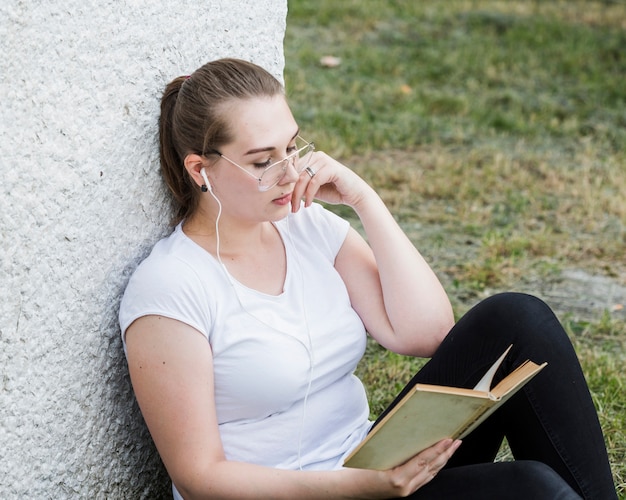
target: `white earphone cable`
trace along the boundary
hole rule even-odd
[[[299,255],[292,239],[290,230],[288,216],[286,220],[287,233],[291,246],[294,252],[296,263],[300,273],[302,307],[307,336],[308,345],[300,340],[285,332],[280,331],[274,326],[267,323],[250,312],[246,308],[238,294],[234,283],[231,276],[221,258],[220,249],[220,244],[219,223],[222,212],[222,205],[220,201],[214,193],[211,188],[209,192],[216,202],[218,206],[218,211],[215,221],[216,243],[216,257],[224,272],[226,277],[232,288],[242,310],[255,319],[272,329],[286,335],[298,341],[304,346],[309,358],[309,372],[306,390],[303,402],[303,407],[302,416],[298,439],[298,467],[302,471],[302,456],[301,456],[304,427],[306,418],[308,398],[310,393],[314,372],[314,363],[315,363],[313,346],[304,295],[305,289],[304,281],[305,282]]]

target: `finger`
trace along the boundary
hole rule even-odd
[[[317,174],[317,171],[312,167],[308,167],[312,171],[310,172],[306,169],[300,172],[294,188],[292,199],[291,201],[292,205],[292,212],[296,212],[300,208],[301,200],[305,197],[305,206],[309,206],[312,201],[314,199],[307,194],[310,182]],[[313,194],[314,196],[317,188]]]
[[[294,188],[294,194],[292,198],[292,211],[296,212],[299,207],[311,180],[317,175],[319,170],[323,164],[320,161],[320,153],[315,151],[308,153],[309,157],[306,161],[306,165],[300,172]],[[308,206],[313,201],[312,197],[307,195],[307,199],[304,206]],[[313,194],[320,188],[318,183],[318,187]]]
[[[422,477],[430,479],[440,471],[446,464],[455,451],[457,450],[461,443],[459,440],[445,439],[428,448],[420,453],[412,460],[416,469],[416,473]]]
[[[312,169],[313,175],[309,174],[309,172],[305,172],[306,176],[309,177],[306,182],[304,194],[305,203],[305,207],[309,206],[313,203],[316,194],[320,188],[320,184],[319,179],[317,176],[317,172]]]
[[[314,170],[309,166],[307,166],[304,170],[304,171],[311,179],[316,175],[316,171]]]
[[[311,205],[322,185],[329,180],[324,178],[327,169],[324,169],[325,163],[325,156],[320,152],[313,152],[306,167],[301,171],[299,182],[303,190],[303,195],[305,202],[304,206],[307,207]]]
[[[461,443],[459,440],[445,439],[423,451],[410,460],[405,464],[398,467],[395,471],[402,475],[407,474],[412,478],[408,490],[413,492],[434,479],[446,464],[448,460],[458,448]]]
[[[441,443],[444,447],[438,455],[434,456],[428,464],[428,469],[431,479],[435,477],[438,472],[445,466],[451,457],[461,444],[460,439],[455,441],[450,441],[450,443]],[[438,445],[437,449],[441,449]]]
[[[300,208],[301,202],[303,198],[307,183],[310,178],[303,170],[298,175],[294,188],[291,203],[292,201],[292,212],[296,212]]]
[[[434,446],[427,450],[426,459],[430,458],[431,462],[441,463],[442,467],[445,464],[458,448],[462,442],[459,440],[454,440],[448,439],[438,443]]]
[[[427,448],[418,454],[419,457],[427,462],[429,462],[439,456],[447,450],[453,445],[454,441],[450,437],[442,440]]]

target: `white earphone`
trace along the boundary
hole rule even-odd
[[[205,169],[205,167],[203,167],[200,172],[201,175],[205,183],[207,190],[212,192],[212,187],[208,179]]]

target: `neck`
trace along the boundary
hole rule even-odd
[[[246,222],[229,217],[222,213],[219,222],[220,254],[225,255],[242,255],[253,249],[258,249],[275,230],[270,222]],[[199,211],[184,222],[183,227],[185,234],[202,246],[212,254],[216,253],[217,238],[215,221],[218,213],[213,214],[203,210]]]

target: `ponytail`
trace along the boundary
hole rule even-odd
[[[179,152],[176,146],[177,143],[173,127],[176,104],[180,90],[187,77],[181,77],[175,79],[167,85],[161,100],[161,114],[159,120],[159,134],[160,164],[163,177],[176,202],[177,208],[174,219],[175,224],[189,215],[196,209],[198,201],[197,193],[189,179],[189,175],[184,166],[184,159]]]

